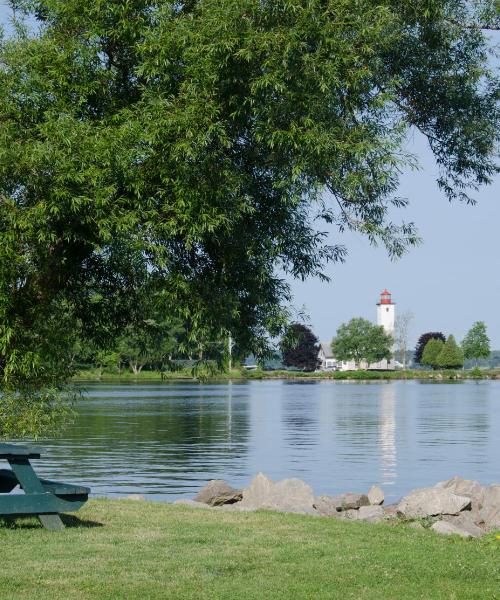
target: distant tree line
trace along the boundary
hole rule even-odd
[[[447,339],[442,332],[428,332],[421,335],[418,341],[415,351],[415,363],[435,369],[452,369],[464,367],[466,360],[473,361],[476,368],[481,360],[489,359],[491,354],[490,342],[484,321],[477,321],[469,330],[459,346],[453,335],[449,335]]]
[[[397,323],[394,337],[387,333],[382,326],[375,325],[363,318],[354,318],[339,327],[331,343],[332,355],[339,361],[351,361],[359,368],[366,368],[383,360],[391,360],[394,356],[393,348],[396,344],[396,352],[401,360],[400,365],[405,368],[411,357],[417,365],[434,369],[454,369],[461,368],[465,365],[477,367],[483,361],[490,360],[490,366],[500,366],[500,351],[491,352],[489,339],[485,323],[481,321],[475,322],[459,345],[452,333],[447,337],[441,332],[427,332],[421,335],[417,343],[413,356],[408,349],[408,340],[409,324],[414,315],[407,311]],[[318,339],[309,326],[295,322],[288,328],[280,343],[283,365],[307,371],[315,371],[320,365],[318,356],[320,347]]]
[[[353,361],[358,368],[367,368],[369,364],[376,363],[385,359],[390,360],[392,356],[393,337],[387,334],[382,326],[375,325],[363,318],[353,318],[347,323],[340,326],[335,337],[331,343],[332,351],[337,361]],[[307,371],[315,371],[319,366],[319,342],[317,337],[307,325],[294,323],[287,330],[280,343],[280,347],[284,365]]]
[[[132,319],[124,325],[118,334],[108,338],[105,343],[93,344],[84,337],[77,337],[73,347],[72,362],[78,370],[93,369],[100,376],[104,371],[118,373],[129,370],[136,376],[144,370],[166,371],[183,368],[219,370],[228,366],[231,360],[237,363],[243,358],[241,349],[231,341],[230,333],[222,330],[218,336],[208,333],[204,334],[200,328],[195,333],[187,323],[176,317],[166,316],[159,298],[154,295],[143,294],[139,299]]]

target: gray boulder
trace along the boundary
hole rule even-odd
[[[339,501],[339,497],[334,497],[326,495],[318,496],[314,501],[314,507],[319,515],[333,517],[338,517],[340,514],[341,506],[341,502]]]
[[[435,487],[445,489],[457,495],[469,497],[472,502],[472,508],[479,507],[481,503],[484,489],[477,481],[465,479],[459,476],[456,476],[451,479],[437,483]]]
[[[340,505],[341,510],[346,511],[346,510],[357,509],[363,506],[369,506],[370,504],[368,497],[364,494],[349,492],[336,497],[336,498]]]
[[[399,509],[399,505],[397,504],[392,504],[383,507],[384,513],[386,518],[391,519],[401,518],[405,516],[404,515]]]
[[[233,488],[223,480],[211,480],[201,489],[195,497],[194,501],[207,504],[211,506],[218,506],[226,504],[230,504],[241,501],[242,497],[242,492]]]
[[[367,495],[349,492],[335,497],[324,495],[317,498],[316,497],[314,506],[319,513],[328,516],[340,516],[334,513],[339,513],[343,511],[356,510],[362,507],[367,507],[371,505]]]
[[[457,495],[444,488],[434,487],[432,488],[425,488],[413,491],[409,495],[402,499],[398,505],[398,510],[403,513],[406,517],[423,517],[447,514],[454,515],[462,511],[471,507],[471,498]]]
[[[373,523],[379,522],[385,519],[385,513],[383,508],[379,505],[374,505],[370,506],[363,506],[359,508],[358,513],[358,519],[361,520]]]
[[[474,537],[470,532],[463,528],[450,522],[446,521],[438,521],[431,526],[431,529],[437,533],[447,535],[451,535],[453,534],[468,538]]]
[[[380,487],[376,485],[371,487],[368,493],[368,500],[371,505],[381,505],[384,503],[385,497],[384,493]]]
[[[468,511],[462,511],[459,515],[453,516],[443,516],[443,521],[449,522],[455,526],[469,533],[473,537],[480,537],[485,534],[485,530],[478,526],[474,521],[473,515]]]
[[[484,488],[482,498],[479,514],[480,519],[488,529],[500,529],[500,484],[494,484]]]
[[[267,509],[288,512],[292,512],[312,514],[316,512],[313,507],[314,503],[313,491],[311,487],[301,480],[293,478],[280,481],[276,483],[260,472],[252,481],[249,487],[243,490],[243,499],[241,502],[241,508]]]
[[[359,518],[359,510],[355,509],[347,509],[349,510],[342,511],[340,514],[342,519],[347,520],[358,520]]]

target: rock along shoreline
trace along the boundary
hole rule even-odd
[[[467,480],[458,476],[430,487],[414,490],[395,504],[384,506],[385,497],[381,488],[375,485],[366,493],[347,492],[336,496],[323,495],[315,496],[311,487],[300,479],[293,478],[275,482],[260,472],[245,489],[237,490],[223,480],[211,480],[201,489],[193,500],[176,500],[174,504],[197,508],[232,511],[253,511],[262,509],[376,523],[385,521],[406,522],[417,528],[429,528],[439,534],[454,534],[469,538],[478,537],[495,530],[500,530],[500,483],[484,487],[476,481]]]

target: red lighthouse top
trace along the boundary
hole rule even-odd
[[[381,295],[379,304],[386,305],[394,304],[393,303],[391,297],[391,293],[386,289],[385,288]]]

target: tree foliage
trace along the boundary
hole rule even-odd
[[[462,350],[466,359],[473,359],[477,365],[479,359],[487,359],[490,355],[490,340],[487,334],[485,322],[479,321],[474,324],[467,333],[462,342]]]
[[[315,371],[319,364],[319,360],[318,356],[319,348],[318,339],[314,334],[310,328],[303,324],[294,323],[287,328],[286,332],[281,341],[280,346],[283,363],[287,366],[295,367],[307,371]]]
[[[423,365],[429,366],[436,370],[439,366],[439,362],[438,357],[439,357],[444,346],[444,342],[439,338],[430,338],[426,344],[424,348],[420,362]]]
[[[17,17],[13,34],[0,40],[0,373],[3,389],[31,393],[60,386],[72,371],[69,357],[77,334],[100,345],[134,321],[138,291],[146,287],[159,296],[164,312],[185,322],[193,339],[218,339],[230,330],[240,348],[262,354],[286,323],[290,290],[283,273],[302,278],[321,274],[325,261],[345,258],[341,242],[328,246],[320,221],[367,234],[372,243],[383,243],[394,256],[419,240],[412,223],[392,223],[388,211],[406,203],[395,195],[401,170],[415,161],[404,151],[408,132],[415,128],[427,137],[439,167],[438,184],[448,197],[469,200],[468,190],[488,182],[497,169],[494,160],[499,129],[498,86],[488,62],[488,40],[480,24],[497,22],[493,2],[460,0],[359,0],[189,0],[119,0],[112,2],[80,0],[10,0]]]
[[[392,356],[393,337],[385,331],[382,326],[375,325],[363,318],[353,318],[347,323],[340,326],[337,331],[336,336],[332,341],[331,347],[333,355],[337,360],[346,361],[353,360],[358,368],[363,361],[369,364],[378,362],[384,359],[390,360]]]
[[[169,335],[169,327],[159,322],[152,319],[146,319],[138,326],[128,326],[118,340],[118,354],[121,360],[127,363],[134,374],[138,374],[146,364],[156,364],[161,370],[169,358],[176,349],[177,341],[173,336]]]
[[[462,350],[455,340],[454,336],[450,335],[444,344],[440,353],[437,358],[438,366],[445,369],[462,368],[464,363],[464,355]]]
[[[422,358],[424,350],[428,342],[432,339],[439,339],[444,343],[446,340],[446,338],[442,332],[427,332],[420,336],[416,346],[414,357],[415,362],[422,365]]]

